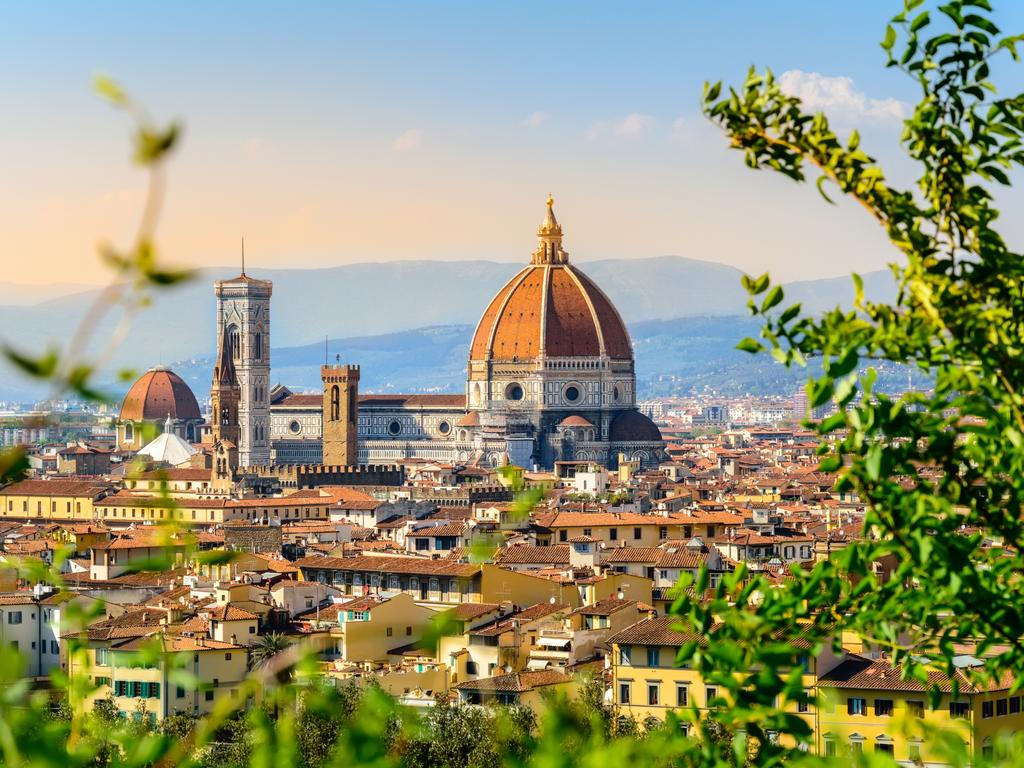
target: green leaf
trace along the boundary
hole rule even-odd
[[[123,107],[128,104],[128,99],[126,94],[123,90],[113,79],[106,75],[102,74],[96,74],[93,79],[93,88],[98,94],[116,106]]]
[[[909,29],[912,34],[917,32],[930,23],[929,12],[925,11],[920,14],[912,21]]]
[[[884,50],[889,51],[893,48],[897,37],[895,29],[891,25],[887,25],[884,39],[881,44],[881,46]]]
[[[753,354],[758,353],[764,350],[764,346],[751,337],[746,337],[736,345],[736,349]]]
[[[760,312],[765,313],[779,304],[784,299],[784,293],[781,286],[775,285],[765,298],[761,305]]]

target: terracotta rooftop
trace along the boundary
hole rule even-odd
[[[301,568],[388,573],[402,573],[447,576],[471,576],[479,570],[479,566],[454,562],[442,559],[437,560],[424,558],[380,556],[357,556],[344,558],[330,557],[308,557],[298,560],[295,564]]]
[[[452,686],[458,690],[466,690],[486,692],[527,692],[539,687],[570,682],[573,677],[555,670],[542,670],[538,671],[527,671],[468,681]]]

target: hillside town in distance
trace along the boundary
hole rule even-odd
[[[677,650],[692,638],[675,630],[669,611],[679,577],[707,568],[712,586],[740,565],[774,579],[832,556],[862,534],[863,504],[833,489],[835,477],[818,469],[816,432],[800,425],[809,415],[805,396],[645,400],[637,390],[632,343],[618,311],[598,285],[572,263],[549,197],[530,260],[484,307],[469,347],[465,391],[447,394],[361,394],[359,360],[328,359],[321,369],[322,391],[297,393],[274,381],[271,357],[273,283],[245,273],[215,283],[217,356],[208,392],[195,392],[170,368],[154,367],[138,378],[114,411],[52,402],[36,411],[12,407],[0,417],[0,442],[28,447],[29,476],[0,489],[0,559],[58,563],[67,587],[61,590],[7,575],[0,598],[0,639],[21,651],[33,681],[70,665],[69,637],[86,640],[95,699],[108,699],[123,716],[156,722],[177,712],[208,713],[221,697],[236,697],[258,647],[270,638],[308,642],[318,649],[321,675],[338,683],[374,681],[403,704],[427,708],[439,701],[535,705],[551,690],[577,696],[584,674],[600,681],[614,715],[646,723],[682,706],[703,709],[718,691],[691,668],[674,666]],[[818,754],[883,751],[905,764],[934,764],[931,746],[893,726],[903,715],[959,731],[971,748],[984,749],[1002,731],[1024,728],[1021,700],[1008,679],[983,688],[952,678],[939,682],[946,694],[936,706],[920,682],[902,679],[887,656],[862,641],[846,641],[804,661],[803,686],[811,693],[827,691],[834,706],[792,705],[812,728]],[[125,664],[142,645],[157,639],[167,656],[187,654],[198,685],[188,688],[169,678],[167,664]],[[93,623],[70,634],[65,622],[70,605],[99,605]],[[521,513],[515,497],[523,488],[543,491],[531,510]],[[172,551],[170,570],[144,568],[163,547]],[[963,670],[982,664],[966,646],[957,661]],[[197,554],[228,550],[231,559],[199,558]],[[445,633],[431,631],[443,617]]]

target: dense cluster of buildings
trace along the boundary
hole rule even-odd
[[[706,710],[719,694],[693,670],[673,664],[679,647],[695,638],[679,632],[668,613],[678,578],[706,568],[712,585],[741,565],[772,580],[831,556],[862,534],[863,509],[857,497],[835,493],[833,478],[817,469],[817,436],[774,417],[749,416],[741,429],[727,407],[674,403],[638,408],[631,344],[621,318],[601,291],[568,261],[550,199],[535,254],[487,306],[470,346],[466,392],[455,395],[360,395],[357,365],[324,365],[322,393],[298,394],[270,386],[270,283],[244,275],[217,283],[218,354],[206,419],[188,385],[166,368],[149,370],[127,393],[110,443],[79,441],[52,452],[33,452],[31,476],[0,489],[0,559],[49,563],[62,571],[64,589],[8,574],[0,592],[0,638],[27,656],[29,676],[41,679],[56,667],[87,675],[120,714],[154,722],[176,712],[205,713],[222,697],[242,697],[254,649],[274,634],[315,647],[326,679],[375,681],[406,705],[428,708],[441,696],[468,703],[537,703],[551,689],[574,694],[584,673],[602,680],[615,714],[647,723],[683,706]],[[981,754],[1000,732],[1024,726],[1020,699],[1005,680],[979,689],[967,680],[934,680],[946,693],[936,707],[919,683],[903,680],[887,656],[857,640],[843,638],[841,649],[805,659],[804,687],[832,705],[793,705],[812,727],[817,752],[882,751],[908,764],[936,762],[931,745],[894,724],[907,716],[950,728]],[[538,489],[538,503],[524,512],[514,498],[517,489]],[[66,620],[72,603],[94,620],[73,628]],[[72,636],[87,643],[86,660],[66,652]],[[982,662],[966,647],[958,661],[965,671]]]

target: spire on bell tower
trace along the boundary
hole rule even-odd
[[[543,222],[538,230],[539,245],[537,250],[533,253],[531,262],[538,265],[543,264],[563,264],[568,263],[568,254],[562,247],[562,230],[555,216],[553,209],[553,197],[549,194],[547,201],[547,207],[545,217]]]

